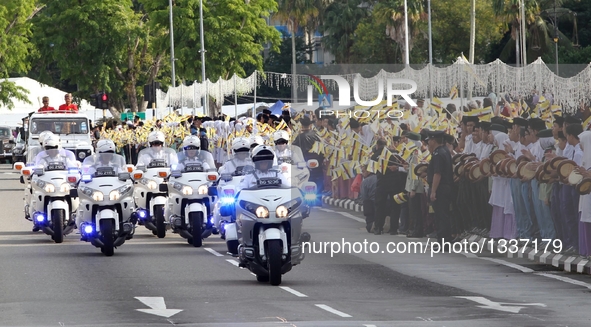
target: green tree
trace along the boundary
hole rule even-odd
[[[342,64],[351,63],[352,57],[351,48],[353,45],[355,31],[359,23],[363,18],[367,17],[369,13],[367,9],[360,6],[365,0],[346,0],[331,3],[326,9],[324,21],[322,25],[322,31],[326,34],[323,38],[323,42],[325,46],[335,57],[337,63]]]
[[[17,86],[13,83],[5,79],[12,74],[21,74],[25,73],[30,69],[30,65],[27,59],[27,54],[31,50],[32,46],[30,42],[32,24],[31,19],[41,10],[42,6],[37,6],[36,1],[22,0],[4,0],[0,2],[0,29],[3,33],[0,36],[0,105],[6,106],[10,109],[14,108],[14,104],[13,99],[15,99],[30,103],[27,97],[28,90]]]
[[[371,16],[359,22],[354,34],[355,35],[353,44],[351,48],[354,63],[365,64],[393,64],[400,63],[400,49],[393,40],[384,34],[386,27],[386,22],[376,20]]]

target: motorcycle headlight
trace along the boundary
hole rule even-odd
[[[151,180],[149,181],[148,181],[146,185],[147,185],[148,189],[154,190],[158,188],[158,184],[155,181]]]
[[[94,191],[92,194],[92,198],[95,202],[99,202],[103,201],[104,197],[103,193],[99,191]]]
[[[288,214],[288,208],[282,205],[276,208],[276,216],[279,218],[286,218]]]
[[[182,187],[182,191],[181,189],[183,195],[192,195],[193,193],[193,188],[185,185],[185,186]],[[199,188],[199,194],[201,194],[201,188]]]
[[[209,190],[208,186],[206,185],[203,185],[199,186],[198,190],[198,194],[200,195],[204,195],[208,194]]]
[[[256,214],[258,218],[268,218],[269,216],[269,212],[267,208],[263,206],[259,206],[256,210]]]
[[[53,184],[49,183],[44,186],[44,191],[48,193],[52,193],[55,192],[55,186]]]
[[[62,184],[61,184],[60,188],[60,192],[63,193],[69,193],[71,188],[70,184],[68,183],[64,183]]]
[[[109,200],[112,201],[118,201],[120,198],[121,197],[121,193],[117,190],[114,190],[110,192],[109,196]]]

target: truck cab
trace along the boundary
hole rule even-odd
[[[29,121],[26,151],[26,159],[27,163],[34,161],[35,156],[44,150],[39,142],[39,134],[44,131],[50,131],[60,137],[62,149],[71,150],[75,155],[77,160],[82,162],[87,157],[95,153],[92,145],[91,134],[88,117],[84,114],[65,112],[48,112],[46,113],[35,113],[30,116]]]

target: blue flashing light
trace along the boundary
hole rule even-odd
[[[84,229],[84,233],[87,234],[91,234],[93,231],[94,230],[92,225],[85,225]]]
[[[138,213],[139,217],[143,219],[144,218],[146,218],[147,214],[148,213],[144,210],[139,210]]]
[[[229,204],[233,204],[235,201],[236,200],[232,197],[222,197],[220,200],[222,204],[229,205]]]
[[[37,213],[35,216],[35,220],[38,222],[42,222],[45,221],[45,218],[43,213]]]
[[[306,194],[304,198],[306,199],[304,200],[312,201],[316,200],[316,194]]]

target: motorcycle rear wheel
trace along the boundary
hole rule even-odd
[[[63,224],[65,216],[65,211],[62,209],[58,209],[56,210],[52,210],[51,215],[53,231],[54,231],[52,238],[55,242],[56,243],[62,243],[63,241]]]

